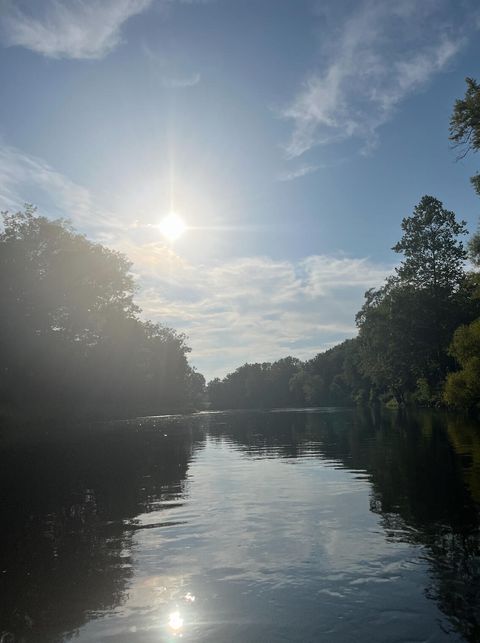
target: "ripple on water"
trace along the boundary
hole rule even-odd
[[[69,632],[80,641],[200,641],[303,641],[361,642],[473,640],[478,621],[479,551],[477,486],[478,467],[474,456],[475,432],[465,438],[462,427],[429,424],[417,419],[405,425],[400,417],[374,418],[360,411],[330,411],[322,413],[233,414],[142,420],[142,426],[107,437],[102,447],[82,449],[79,445],[57,456],[10,454],[1,473],[6,496],[14,498],[2,524],[11,524],[12,538],[4,540],[6,581],[2,607],[8,626],[28,641],[61,640]],[[19,478],[22,466],[28,477]]]

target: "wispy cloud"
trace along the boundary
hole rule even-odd
[[[2,41],[9,46],[18,45],[51,58],[93,59],[103,57],[115,48],[121,41],[121,28],[128,19],[144,11],[152,4],[152,0],[48,0],[40,3],[34,3],[28,12],[20,8],[16,2],[7,2],[0,18]]]
[[[468,30],[476,28],[475,21],[468,23],[465,7],[460,8],[454,3],[441,1],[414,3],[409,0],[388,1],[384,0],[364,0],[340,25],[332,23],[323,45],[318,68],[307,77],[295,99],[282,112],[282,116],[293,122],[293,133],[285,148],[287,157],[292,158],[299,156],[314,146],[355,137],[361,140],[364,150],[376,143],[378,128],[389,120],[400,102],[427,83],[436,74],[444,70],[465,43]],[[452,14],[458,16],[458,24],[445,21],[442,9],[449,4]]]
[[[284,182],[294,180],[315,172],[319,170],[322,167],[318,165],[306,165],[295,169],[288,171],[283,172],[278,175],[277,180]]]
[[[0,210],[7,210],[14,211],[21,208],[25,202],[40,204],[45,207],[50,216],[67,217],[82,229],[97,230],[101,238],[108,239],[107,230],[123,229],[119,221],[105,209],[101,209],[96,205],[88,189],[76,183],[53,168],[42,159],[29,155],[14,147],[0,144]]]
[[[201,80],[201,76],[199,72],[191,72],[177,71],[178,63],[170,58],[169,56],[154,50],[144,42],[143,51],[149,64],[151,73],[159,79],[160,84],[164,87],[174,89],[181,89],[195,86],[199,84]],[[198,3],[200,0],[192,0],[190,1]]]
[[[183,88],[192,87],[200,83],[201,77],[199,73],[195,73],[188,76],[180,76],[176,77],[172,76],[167,76],[162,79],[162,83],[165,87],[170,88]]]

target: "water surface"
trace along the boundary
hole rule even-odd
[[[6,641],[173,641],[244,642],[283,641],[480,641],[480,426],[458,417],[429,413],[406,415],[328,409],[308,412],[220,413],[174,418],[151,418],[64,430],[63,435],[32,439],[4,440],[1,449],[0,631]]]

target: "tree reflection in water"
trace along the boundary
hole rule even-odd
[[[249,456],[295,458],[302,456],[317,457],[347,469],[366,472],[371,482],[371,511],[380,515],[387,538],[424,547],[431,574],[431,585],[425,590],[428,597],[434,599],[451,624],[452,629],[469,641],[480,641],[480,427],[476,422],[457,416],[428,412],[403,413],[357,410],[350,413],[287,413],[231,415],[219,425],[212,424],[210,431],[218,440],[225,439],[237,443],[242,451]]]
[[[134,518],[140,513],[158,510],[163,500],[183,499],[187,469],[198,440],[190,428],[176,427],[175,431],[150,423],[147,429],[129,424],[112,432],[106,427],[69,436],[2,444],[0,479],[3,500],[0,511],[2,530],[0,553],[0,634],[10,633],[12,641],[60,641],[97,615],[114,609],[122,604],[132,571],[132,539],[136,524]]]

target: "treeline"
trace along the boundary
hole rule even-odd
[[[405,234],[394,249],[404,254],[404,258],[394,275],[389,277],[381,289],[367,291],[362,309],[355,316],[359,335],[305,362],[289,356],[274,363],[245,364],[221,380],[217,378],[208,384],[208,396],[213,409],[299,406],[348,405],[357,403],[388,402],[433,405],[445,404],[465,408],[475,406],[480,400],[480,277],[478,273],[464,270],[467,253],[459,237],[466,232],[464,223],[456,221],[453,213],[445,210],[440,202],[432,197],[424,196],[412,215],[401,222]]]
[[[480,266],[480,233],[474,234],[466,249],[462,240],[467,231],[465,222],[457,220],[454,213],[445,209],[439,199],[424,195],[412,214],[402,220],[402,238],[392,249],[403,256],[401,263],[381,288],[367,291],[364,305],[355,317],[359,335],[303,363],[290,357],[272,363],[246,364],[224,378],[211,381],[208,386],[208,396],[213,409],[278,406],[339,405],[379,402],[399,404],[445,405],[462,409],[478,408],[480,404],[480,274],[474,269]],[[456,102],[450,124],[450,139],[463,155],[480,150],[480,84],[468,78],[465,98]],[[480,196],[480,174],[470,179]],[[468,257],[474,270],[465,269]]]
[[[305,362],[290,356],[271,363],[245,364],[222,379],[216,378],[208,383],[207,391],[211,409],[261,408],[348,405],[353,403],[352,391],[362,379],[356,367],[356,339],[351,339]]]
[[[188,349],[184,336],[167,327],[139,319],[140,310],[133,301],[136,288],[130,269],[132,264],[123,255],[86,239],[62,220],[52,221],[37,215],[33,207],[27,206],[25,211],[14,214],[4,213],[4,228],[0,236],[0,407],[2,414],[74,413],[100,415],[151,414],[165,411],[197,408],[203,401],[205,382],[203,376],[190,367],[187,360]]]

